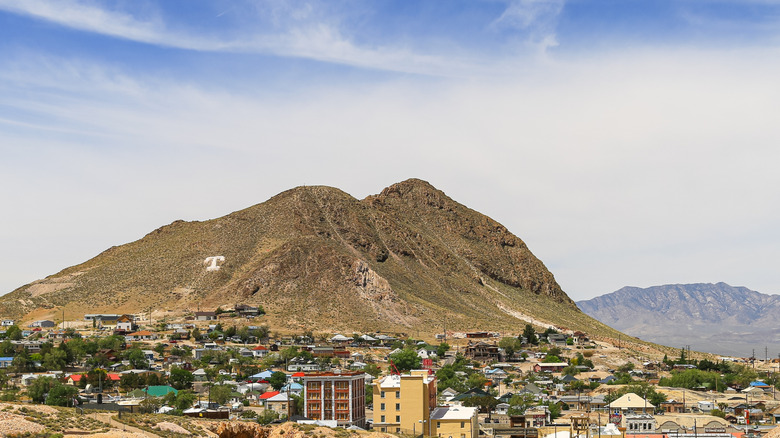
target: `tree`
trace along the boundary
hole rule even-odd
[[[475,407],[479,407],[482,412],[488,413],[488,418],[491,418],[491,413],[494,407],[498,404],[498,400],[492,396],[488,395],[479,395],[477,396],[473,396],[465,399],[463,403],[466,406]]]
[[[27,391],[29,397],[36,403],[43,403],[46,399],[46,397],[53,386],[58,383],[54,378],[45,376],[43,377],[38,377],[28,386]]]
[[[78,389],[72,386],[60,384],[58,381],[51,388],[45,401],[45,404],[57,406],[73,406],[73,400],[78,394]]]
[[[370,363],[368,364],[367,364],[363,371],[368,374],[374,377],[374,378],[378,377],[381,373],[381,369],[375,364],[374,363]]]
[[[389,359],[395,366],[398,371],[409,371],[415,369],[419,369],[421,365],[421,358],[418,356],[416,351],[412,349],[405,349],[389,355]]]
[[[211,388],[210,393],[210,400],[214,401],[220,405],[224,405],[230,398],[233,391],[233,387],[226,385],[216,385]]]
[[[126,352],[126,358],[134,369],[143,369],[148,368],[148,361],[146,357],[142,351],[138,348],[132,348]]]
[[[269,384],[277,391],[281,389],[285,385],[287,380],[287,375],[284,373],[279,371],[275,371],[268,379]]]
[[[184,390],[177,393],[174,404],[177,409],[181,410],[185,410],[193,406],[198,397],[191,391],[187,390]]]
[[[33,364],[26,349],[22,349],[14,358],[12,362],[12,365],[17,372],[22,372],[27,371],[33,368]]]
[[[22,333],[21,329],[17,326],[15,325],[11,325],[6,331],[6,335],[7,339],[14,340],[21,340],[22,338]]]
[[[200,328],[195,327],[192,331],[191,334],[192,338],[196,341],[200,339],[201,337],[201,333],[199,329]]]
[[[498,346],[503,349],[507,358],[511,358],[514,354],[514,353],[522,348],[522,343],[519,338],[513,337],[503,337],[499,342]]]
[[[265,425],[269,424],[275,420],[279,418],[279,417],[278,413],[272,410],[263,410],[263,413],[259,415],[258,420],[259,423]]]
[[[154,348],[154,351],[160,355],[161,356],[163,356],[166,348],[166,345],[162,343],[157,343]]]
[[[438,357],[444,357],[445,353],[450,349],[450,345],[445,342],[441,342],[437,348],[436,353]]]
[[[179,390],[187,389],[191,387],[194,380],[194,376],[190,371],[182,369],[177,367],[173,367],[170,372],[170,375],[168,379],[169,384],[176,389]]]
[[[507,410],[508,415],[523,415],[528,408],[535,405],[536,401],[533,395],[528,393],[523,394],[515,394],[510,398],[509,403],[510,407],[508,411]]]
[[[534,329],[533,329],[532,325],[528,324],[527,323],[522,333],[522,337],[525,338],[528,343],[534,345],[538,345],[538,338]]]

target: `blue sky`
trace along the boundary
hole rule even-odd
[[[360,198],[409,177],[424,178],[457,200],[500,221],[527,242],[573,299],[585,299],[630,285],[723,281],[768,293],[780,293],[776,264],[780,260],[779,149],[780,1],[541,1],[166,1],[86,1],[0,0],[0,195],[5,203],[0,221],[0,294],[85,260],[111,246],[129,242],[175,219],[204,220],[261,202],[283,190],[303,184],[330,184]]]

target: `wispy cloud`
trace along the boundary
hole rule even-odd
[[[107,9],[75,0],[50,1],[46,0],[0,0],[0,10],[44,20],[69,28],[152,45],[198,51],[253,53],[269,54],[286,57],[297,57],[364,68],[431,75],[454,76],[465,76],[469,70],[479,69],[480,61],[463,56],[417,53],[412,48],[387,45],[360,46],[344,35],[343,31],[326,20],[311,19],[312,14],[308,7],[294,8],[274,8],[270,11],[278,16],[272,17],[277,24],[286,24],[279,31],[268,33],[247,32],[239,37],[227,38],[220,35],[202,35],[179,30],[171,30],[160,16],[142,19],[126,12]],[[280,20],[278,14],[288,14],[294,20]]]
[[[556,28],[559,16],[564,6],[564,0],[509,0],[507,7],[500,17],[493,22],[493,26],[513,28],[524,31],[527,36],[527,42],[542,51],[558,45],[556,34]]]

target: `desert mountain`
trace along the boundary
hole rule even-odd
[[[777,317],[780,313],[780,295],[767,295],[742,287],[733,287],[724,283],[711,284],[681,284],[657,286],[644,289],[633,287],[625,287],[615,292],[576,303],[585,313],[621,331],[648,341],[679,348],[688,344],[694,350],[747,357],[755,350],[756,357],[764,359],[766,346],[771,357],[776,357],[780,349],[780,329],[777,324]]]
[[[116,313],[169,310],[179,312],[238,304],[262,305],[268,313],[263,320],[277,330],[386,330],[413,334],[441,332],[446,324],[447,330],[520,330],[529,321],[612,335],[612,330],[581,313],[550,273],[521,240],[496,221],[457,203],[425,181],[412,179],[388,187],[379,194],[358,200],[335,188],[320,186],[299,187],[282,193],[265,202],[214,220],[189,222],[177,221],[156,230],[137,241],[108,249],[92,259],[18,289],[0,298],[0,315],[30,319],[44,314],[59,315],[62,307],[69,316],[100,312]],[[210,256],[225,256],[218,271],[207,271],[203,261]]]

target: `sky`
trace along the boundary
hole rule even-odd
[[[294,186],[319,184],[337,187],[357,198],[380,192],[385,186],[414,177],[428,181],[459,202],[499,221],[524,241],[574,300],[588,299],[628,285],[642,287],[673,283],[724,282],[770,294],[780,293],[780,144],[780,1],[639,0],[303,1],[172,1],[0,0],[0,294],[91,258],[111,246],[130,242],[173,220],[207,220],[253,205]]]

